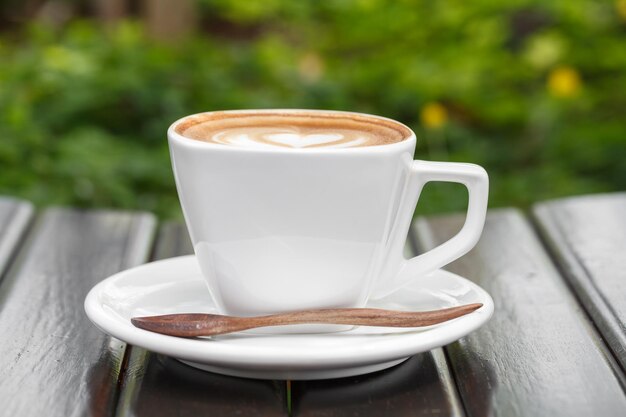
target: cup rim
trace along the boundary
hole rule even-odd
[[[183,145],[201,149],[208,149],[226,152],[309,154],[337,154],[360,153],[377,153],[396,150],[402,148],[414,146],[416,142],[416,135],[414,131],[403,123],[386,117],[364,113],[338,110],[304,109],[274,108],[265,108],[263,109],[250,109],[222,110],[203,112],[187,115],[177,120],[170,125],[167,132],[169,140]],[[217,113],[226,114],[236,114],[247,115],[273,113],[275,114],[286,113],[296,114],[301,113],[311,113],[319,115],[343,115],[383,122],[387,124],[392,124],[408,132],[408,136],[400,141],[388,144],[341,148],[320,147],[312,148],[287,148],[278,146],[269,148],[252,148],[222,145],[189,138],[175,131],[178,125],[192,117],[198,117]]]

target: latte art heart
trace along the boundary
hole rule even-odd
[[[399,128],[384,121],[363,120],[358,117],[329,117],[312,111],[311,113],[297,112],[293,114],[273,113],[269,110],[266,115],[261,112],[244,114],[237,116],[233,113],[223,112],[221,119],[219,112],[206,114],[205,119],[200,115],[181,125],[179,132],[189,138],[211,143],[234,147],[257,149],[269,149],[273,148],[292,149],[349,148],[390,144],[404,140],[408,135]]]
[[[256,128],[253,132],[248,129],[231,129],[214,133],[212,140],[213,142],[233,146],[262,148],[279,146],[280,147],[298,148],[321,147],[342,148],[362,145],[373,139],[367,137],[361,132],[357,135],[350,131],[349,134],[336,132],[310,133],[301,132],[295,128],[289,132],[275,132],[276,129],[268,128],[266,129]]]
[[[268,133],[261,136],[267,141],[297,148],[305,147],[313,145],[328,145],[334,142],[342,141],[344,138],[343,134],[336,133],[300,134],[296,133]]]

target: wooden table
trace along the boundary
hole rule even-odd
[[[450,270],[472,279],[492,294],[497,309],[488,325],[453,344],[414,357],[397,367],[370,375],[332,380],[297,382],[249,380],[206,373],[108,337],[93,326],[83,313],[83,300],[88,290],[98,281],[115,272],[154,259],[191,253],[185,228],[179,224],[161,224],[149,213],[51,208],[36,212],[29,203],[0,197],[0,416],[254,416],[463,416],[626,416],[626,193],[571,198],[538,204],[528,214],[515,209],[490,210],[482,240],[472,252],[449,266]],[[415,251],[426,250],[453,234],[461,226],[462,214],[416,219],[410,237]]]

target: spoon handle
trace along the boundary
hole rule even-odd
[[[421,327],[441,323],[468,314],[480,308],[482,304],[477,303],[431,311],[410,312],[367,308],[329,309],[308,310],[255,317],[238,317],[213,314],[189,313],[156,316],[136,317],[131,319],[132,324],[139,328],[163,334],[182,337],[210,336],[229,333],[261,327],[297,324],[333,324],[394,327]]]

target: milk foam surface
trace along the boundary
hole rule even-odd
[[[325,114],[309,113],[280,114],[272,113],[235,114],[226,112],[193,116],[185,120],[176,128],[177,132],[188,138],[227,146],[256,149],[281,148],[301,149],[326,148],[348,148],[381,145],[398,142],[408,137],[408,129],[374,118],[361,120],[356,117],[344,116],[338,117]]]
[[[344,148],[365,145],[376,141],[377,137],[366,132],[336,129],[329,131],[310,129],[303,129],[296,126],[279,128],[270,126],[263,127],[232,129],[216,131],[211,138],[211,142],[227,145],[251,148],[283,147],[296,148],[322,147],[331,148]]]

